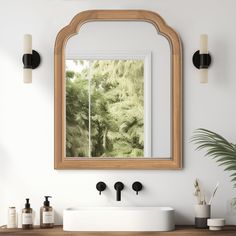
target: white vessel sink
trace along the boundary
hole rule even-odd
[[[174,209],[170,207],[81,207],[77,208],[69,208],[63,211],[63,229],[66,231],[170,231],[175,229]]]

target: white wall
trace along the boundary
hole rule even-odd
[[[195,201],[193,194],[193,180],[197,175],[204,183],[208,195],[218,180],[222,183],[212,206],[212,213],[214,217],[226,217],[229,223],[235,222],[228,208],[228,202],[236,193],[222,167],[217,167],[214,161],[203,157],[203,153],[194,151],[194,147],[189,141],[193,130],[199,127],[204,127],[220,133],[235,142],[236,95],[235,91],[236,83],[235,63],[236,59],[236,32],[234,25],[236,19],[235,10],[236,4],[235,0],[200,0],[196,1],[182,0],[128,0],[124,1],[106,0],[95,1],[91,0],[0,0],[0,112],[0,208],[1,224],[6,222],[7,207],[13,205],[22,209],[26,196],[31,199],[32,207],[37,211],[42,204],[44,195],[49,194],[53,196],[52,202],[57,212],[56,223],[61,223],[62,217],[62,209],[68,206],[81,205],[137,205],[141,206],[168,205],[173,206],[176,210],[176,223],[181,224],[193,224],[193,205]],[[53,146],[54,138],[53,115],[53,54],[55,37],[60,28],[68,24],[72,17],[79,12],[88,9],[146,9],[158,12],[166,21],[170,25],[179,32],[183,43],[183,70],[184,82],[183,91],[184,110],[183,114],[184,130],[184,140],[183,145],[184,167],[181,171],[99,171],[93,170],[57,171],[53,169]],[[24,33],[32,33],[34,48],[41,53],[43,61],[41,67],[33,73],[33,84],[27,85],[22,83],[22,38]],[[198,80],[198,74],[191,62],[193,52],[198,49],[199,35],[205,32],[209,34],[209,45],[214,61],[209,72],[209,84],[205,85],[200,84]],[[116,180],[123,181],[127,187],[122,193],[122,202],[115,202],[115,192],[112,186]],[[100,180],[106,182],[110,188],[100,197],[95,189],[95,183]],[[143,182],[145,188],[137,197],[130,187],[135,179]]]

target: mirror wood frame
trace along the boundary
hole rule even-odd
[[[182,169],[182,62],[181,43],[178,34],[170,27],[166,23],[157,13],[144,10],[90,10],[79,13],[75,16],[70,23],[59,32],[55,41],[54,56],[54,127],[54,168],[57,169]],[[151,23],[156,28],[158,33],[165,37],[169,42],[171,50],[171,82],[172,86],[171,95],[172,93],[171,102],[171,152],[172,156],[168,159],[154,158],[139,158],[135,159],[127,158],[123,159],[108,158],[104,159],[98,158],[65,158],[65,151],[65,80],[65,49],[68,39],[78,33],[82,25],[88,22],[93,22],[96,21],[141,21]]]

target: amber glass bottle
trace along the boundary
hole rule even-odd
[[[26,199],[26,202],[25,207],[26,208],[22,209],[22,229],[33,229],[33,211],[31,207],[30,209],[30,206],[29,199]]]
[[[53,228],[54,226],[54,213],[53,209],[50,205],[50,203],[48,199],[49,198],[51,198],[51,196],[45,196],[45,199],[44,204],[40,209],[40,227],[43,228]]]

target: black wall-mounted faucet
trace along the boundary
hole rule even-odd
[[[105,183],[100,181],[100,183],[99,181],[96,185],[96,188],[99,192],[100,196],[102,194],[100,193],[106,189],[106,184]]]
[[[114,186],[114,187],[116,191],[116,199],[117,201],[121,201],[121,192],[124,188],[124,184],[121,182],[116,182]]]
[[[132,184],[132,188],[136,193],[138,196],[138,192],[141,191],[143,187],[141,183],[137,181]]]

